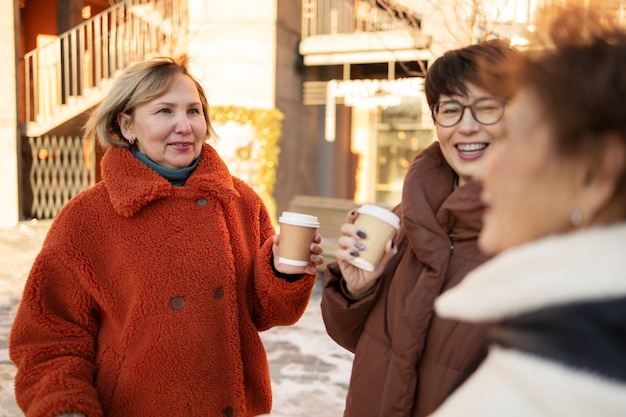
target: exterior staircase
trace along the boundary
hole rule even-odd
[[[25,55],[24,60],[24,93],[26,137],[38,137],[52,131],[58,126],[85,112],[100,102],[117,73],[133,62],[142,60],[151,55],[171,55],[180,51],[181,46],[176,42],[183,39],[186,28],[186,2],[182,0],[124,0]]]

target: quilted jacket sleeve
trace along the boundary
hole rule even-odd
[[[341,346],[354,353],[369,316],[370,312],[376,303],[381,302],[381,297],[385,297],[384,290],[391,281],[408,243],[406,239],[400,238],[398,242],[398,253],[390,260],[374,288],[375,289],[363,298],[356,301],[346,297],[345,292],[341,287],[343,278],[337,261],[329,264],[323,275],[323,285],[321,305],[322,316],[328,335]]]
[[[323,288],[321,306],[322,316],[329,336],[341,346],[352,352],[356,351],[356,346],[365,325],[368,315],[376,300],[379,285],[376,285],[376,290],[370,293],[363,298],[357,301],[351,300],[347,298],[341,288],[342,275],[339,267],[336,261],[328,265],[323,276]]]

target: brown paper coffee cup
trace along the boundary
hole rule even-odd
[[[283,212],[279,220],[280,227],[279,242],[279,261],[285,264],[299,266],[306,266],[309,262],[311,253],[309,249],[319,225],[317,217],[301,213],[287,212]]]
[[[366,238],[362,239],[365,249],[360,251],[359,256],[349,261],[352,264],[367,271],[373,271],[382,258],[387,241],[395,236],[399,228],[399,217],[392,212],[379,206],[365,204],[357,210],[359,214],[355,222],[366,234]]]

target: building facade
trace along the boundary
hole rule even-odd
[[[0,226],[10,225],[27,218],[52,218],[69,198],[99,180],[99,152],[93,141],[82,141],[81,127],[92,108],[100,102],[115,76],[129,64],[152,55],[188,54],[192,59],[192,71],[207,89],[213,123],[220,138],[213,143],[235,174],[251,184],[265,200],[275,218],[298,195],[395,205],[400,199],[404,175],[413,157],[435,139],[431,115],[423,94],[423,79],[430,63],[446,50],[489,38],[503,38],[522,48],[531,32],[534,9],[548,2],[583,4],[624,20],[626,0],[263,0],[23,0],[0,0],[0,63],[5,82],[0,103]]]
[[[93,141],[82,141],[81,128],[93,107],[98,104],[119,72],[133,62],[155,55],[189,55],[192,61],[191,70],[206,88],[211,108],[211,117],[219,137],[212,142],[228,162],[233,172],[252,184],[274,212],[285,209],[294,194],[317,194],[317,109],[304,106],[302,98],[302,64],[298,49],[301,10],[290,0],[256,2],[253,8],[247,0],[220,1],[215,0],[2,0],[0,7],[3,22],[2,61],[9,84],[2,104],[6,120],[2,120],[2,168],[7,171],[0,180],[5,198],[0,207],[0,225],[9,225],[25,218],[52,218],[69,198],[99,180],[99,152]]]
[[[515,47],[524,48],[532,34],[535,10],[547,4],[581,5],[622,21],[626,16],[626,2],[621,0],[303,0],[303,27],[300,48],[307,75],[304,85],[304,99],[306,104],[324,109],[323,132],[324,141],[320,142],[322,160],[330,161],[329,166],[320,171],[320,195],[351,199],[358,203],[374,202],[392,206],[400,201],[403,178],[410,162],[417,153],[436,139],[430,111],[423,94],[423,78],[431,62],[446,51],[491,38],[504,39]]]

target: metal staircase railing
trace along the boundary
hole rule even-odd
[[[25,55],[24,60],[24,94],[26,137],[40,136],[91,108],[100,101],[110,82],[121,69],[152,54],[171,55],[181,51],[180,42],[186,37],[186,0],[124,0]]]

